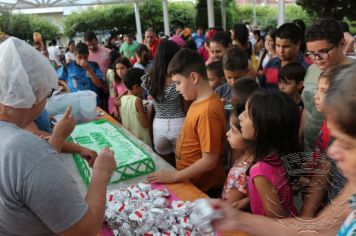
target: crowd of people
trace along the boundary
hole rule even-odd
[[[146,30],[143,45],[136,42],[133,35],[125,35],[123,43],[117,45],[115,37],[110,37],[106,47],[100,44],[94,32],[86,32],[82,42],[70,41],[64,56],[56,46],[56,40],[52,40],[48,49],[38,39],[33,47],[16,38],[4,36],[0,41],[0,128],[4,137],[0,144],[3,151],[0,157],[0,187],[5,190],[0,193],[0,233],[15,235],[23,234],[36,235],[52,232],[63,235],[93,235],[99,228],[104,215],[106,184],[115,166],[114,154],[107,148],[98,154],[92,150],[64,141],[76,126],[69,108],[57,126],[50,127],[44,106],[47,99],[58,85],[66,92],[90,90],[97,94],[97,104],[108,112],[135,136],[149,146],[164,159],[175,167],[177,171],[158,170],[147,177],[151,183],[174,183],[188,180],[210,197],[222,199],[209,201],[215,208],[223,213],[223,218],[213,222],[217,231],[241,230],[256,235],[265,235],[269,232],[279,235],[293,234],[352,235],[356,232],[356,186],[356,112],[356,64],[350,53],[354,43],[346,26],[331,17],[315,20],[307,29],[301,19],[262,31],[256,29],[250,30],[246,24],[237,23],[229,31],[211,29],[205,33],[201,26],[194,35],[189,28],[180,28],[169,38],[158,37],[153,27]],[[76,152],[87,160],[93,169],[93,176],[85,200],[80,196],[73,180],[58,157],[60,152]]]

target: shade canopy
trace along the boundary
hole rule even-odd
[[[137,3],[145,1],[143,0],[0,0],[0,8],[13,9],[13,10],[18,9],[18,10],[23,9],[39,8],[60,7],[72,7],[77,6],[100,5],[106,4],[129,3]]]

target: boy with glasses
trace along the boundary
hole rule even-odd
[[[313,151],[315,148],[315,141],[322,123],[324,119],[323,115],[316,110],[314,104],[314,97],[317,90],[317,82],[321,72],[335,65],[350,64],[354,61],[346,57],[343,52],[345,46],[345,42],[342,29],[339,23],[334,19],[330,18],[318,19],[312,26],[307,29],[306,36],[307,51],[306,55],[315,63],[308,68],[304,82],[304,89],[302,94],[302,98],[305,108],[303,111],[301,126],[301,131],[304,135],[304,151]]]

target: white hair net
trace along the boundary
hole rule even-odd
[[[56,72],[52,67],[48,59],[39,52],[33,47],[24,41],[14,37],[10,37],[0,44],[0,102],[1,104],[16,108],[31,108],[36,103],[40,101],[48,95],[51,91],[53,89],[57,87],[58,78]]]

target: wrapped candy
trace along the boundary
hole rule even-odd
[[[165,197],[169,197],[170,194],[169,194],[168,190],[164,189],[155,189],[153,190],[152,190],[148,193],[151,199],[153,199]]]
[[[121,188],[120,189],[114,190],[107,194],[107,202],[111,202],[124,201],[130,197],[131,196],[130,192],[127,189]]]
[[[177,217],[183,217],[190,214],[190,202],[186,202],[182,201],[178,200],[180,201],[173,201],[172,204],[173,214]]]
[[[159,198],[158,198],[154,200],[153,200],[152,204],[154,207],[163,208],[167,208],[169,204],[169,203],[168,199],[161,197]]]
[[[164,232],[163,231],[162,236],[175,236],[178,235],[173,232],[169,230],[168,230]]]
[[[142,191],[141,190],[137,185],[132,185],[127,188],[127,189],[131,194],[138,191]]]
[[[167,189],[152,189],[151,185],[145,181],[136,185],[132,185],[126,189],[122,188],[108,192],[107,197],[107,202],[105,212],[105,220],[110,228],[113,229],[113,235],[137,236],[139,235],[150,236],[182,236],[215,235],[210,224],[209,218],[214,220],[216,216],[212,216],[215,212],[211,214],[201,210],[197,212],[196,207],[201,207],[199,201],[195,202],[193,205],[196,212],[191,214],[192,206],[191,202],[177,201],[173,201],[170,207],[168,202],[169,193]],[[189,216],[193,214],[193,219]]]
[[[139,208],[142,202],[141,202],[139,198],[135,197],[131,197],[128,199],[126,199],[125,203],[130,209],[129,213],[130,212],[133,212],[134,209]]]
[[[207,200],[208,199],[200,199],[195,201],[192,205],[192,212],[190,216],[192,224],[197,227],[202,234],[207,235],[205,234],[210,234],[214,232],[213,228],[211,224],[213,220],[220,219],[222,218],[222,215],[220,211],[214,210]]]
[[[141,191],[147,192],[151,191],[152,187],[150,183],[148,182],[142,182],[138,184],[137,183],[138,189],[139,187]]]
[[[179,222],[183,229],[187,230],[191,230],[190,231],[194,228],[193,227],[191,223],[190,218],[187,216],[180,218]]]
[[[113,219],[115,219],[116,215],[116,212],[110,208],[109,208],[105,210],[105,215],[104,217],[105,221],[109,221]]]
[[[154,224],[155,223],[152,214],[148,213],[145,216],[144,220],[142,222],[139,226],[139,227],[135,229],[135,231],[136,233],[141,235],[149,231],[150,231]]]
[[[132,197],[136,198],[140,201],[147,200],[149,199],[149,197],[147,193],[143,191],[134,191],[136,192],[132,192]]]
[[[122,227],[123,223],[126,223],[119,218],[114,218],[109,221],[108,222],[108,226],[113,229],[120,229],[118,228]]]
[[[125,222],[126,223],[123,223],[121,227],[117,230],[118,234],[118,235],[122,236],[120,235],[130,236],[134,236],[134,234],[129,224]]]
[[[159,231],[157,227],[153,226],[150,231],[149,231],[145,233],[144,232],[144,236],[160,236],[162,235]]]
[[[151,208],[149,211],[153,217],[154,218],[154,222],[157,227],[158,228],[164,231],[169,229],[170,227],[170,223],[168,219],[169,215],[168,216],[168,211],[164,209],[156,208]]]

